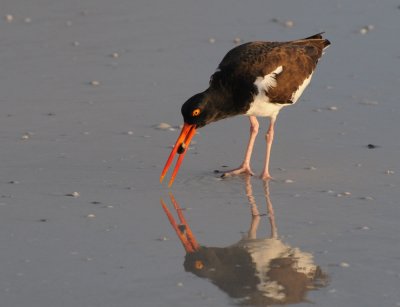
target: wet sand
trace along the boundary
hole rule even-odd
[[[306,294],[306,299],[318,306],[400,306],[400,268],[398,239],[400,214],[398,203],[400,142],[398,138],[400,109],[398,100],[400,51],[398,36],[399,3],[395,1],[282,1],[278,3],[229,1],[93,1],[7,1],[2,2],[0,59],[2,64],[0,80],[1,121],[0,188],[1,301],[4,306],[227,306],[240,302],[209,280],[184,271],[185,251],[160,206],[160,197],[167,203],[169,188],[159,183],[159,176],[181,124],[180,105],[189,97],[205,88],[211,75],[226,52],[239,41],[266,40],[288,40],[307,36],[323,31],[332,44],[321,61],[310,85],[296,106],[284,109],[278,118],[271,162],[272,180],[269,187],[279,238],[286,245],[313,256],[313,261],[328,277],[328,284]],[[171,190],[179,203],[199,244],[208,247],[228,247],[239,242],[252,224],[244,177],[221,180],[214,170],[236,167],[241,161],[248,135],[248,119],[239,116],[200,129]],[[261,213],[267,213],[263,181],[251,178],[253,196]],[[261,172],[265,143],[262,133],[257,139],[253,160],[253,171]],[[259,239],[270,235],[268,218],[262,216],[258,232]],[[168,123],[173,129],[155,129],[162,122]],[[265,132],[269,122],[260,120]]]

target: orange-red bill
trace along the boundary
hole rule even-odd
[[[171,165],[174,158],[179,149],[183,149],[183,151],[178,158],[178,159],[169,182],[169,187],[171,186],[177,174],[184,157],[191,141],[196,131],[196,126],[185,123],[179,136],[168,158],[160,177],[160,182],[162,182]]]

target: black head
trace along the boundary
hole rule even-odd
[[[184,122],[190,125],[195,125],[197,129],[203,127],[206,125],[217,120],[221,119],[220,112],[219,108],[217,107],[218,103],[218,99],[206,92],[201,93],[197,94],[189,98],[182,106],[181,110]]]
[[[211,118],[208,106],[208,96],[204,93],[200,93],[195,95],[190,98],[182,105],[181,112],[183,116],[185,123],[196,126],[196,128],[200,128],[212,121]]]

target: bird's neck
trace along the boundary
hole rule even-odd
[[[222,87],[218,87],[218,88],[210,86],[204,93],[205,101],[210,114],[214,114],[209,122],[217,121],[226,118],[246,113],[247,109],[247,98],[241,96],[234,90]]]

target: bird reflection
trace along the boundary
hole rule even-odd
[[[179,219],[179,225],[162,199],[161,204],[172,226],[183,245],[186,252],[184,264],[185,270],[203,278],[207,278],[241,305],[293,304],[306,301],[307,291],[317,289],[327,285],[328,277],[313,261],[313,257],[310,253],[304,252],[283,242],[279,238],[272,204],[270,199],[269,188],[269,182],[265,180],[264,187],[269,223],[271,228],[269,237],[257,238],[257,231],[263,216],[259,212],[253,193],[250,176],[245,178],[246,186],[246,192],[251,210],[251,222],[248,232],[239,242],[227,247],[209,247],[199,245],[188,224],[179,205],[171,193],[170,198]]]

